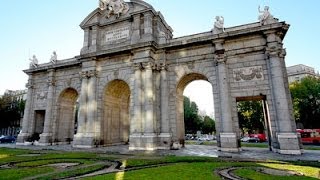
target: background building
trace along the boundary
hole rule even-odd
[[[309,76],[320,77],[319,72],[316,73],[314,68],[312,67],[307,66],[302,64],[300,64],[296,65],[287,67],[288,80],[290,84],[291,83],[295,81],[299,81],[303,78]]]

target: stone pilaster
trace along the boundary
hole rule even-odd
[[[53,113],[53,100],[55,88],[54,70],[49,70],[48,80],[47,81],[48,87],[47,102],[45,118],[44,124],[44,128],[43,132],[40,136],[39,146],[40,145],[51,145],[52,141],[52,125],[53,117],[52,119]]]
[[[153,38],[153,13],[151,12],[146,12],[144,15],[144,31],[143,40],[146,41],[151,41]]]
[[[279,145],[279,149],[274,150],[282,154],[301,154],[301,151],[299,142],[299,138],[293,125],[294,121],[292,113],[290,110],[290,105],[292,108],[292,102],[288,98],[288,85],[285,81],[284,72],[283,73],[285,63],[283,63],[285,55],[285,51],[282,47],[281,39],[277,34],[272,32],[273,33],[267,33],[267,45],[266,52],[268,64],[270,69],[272,88],[272,92],[273,104],[275,108],[275,115],[277,126],[277,136]]]
[[[32,75],[29,75],[28,83],[26,85],[27,89],[28,87],[27,94],[27,100],[25,106],[23,119],[22,123],[22,127],[21,131],[18,135],[17,140],[17,145],[23,145],[26,140],[31,134],[31,132],[29,132],[29,127],[31,124],[31,117],[33,100],[33,88]]]
[[[131,42],[132,44],[137,43],[140,39],[140,14],[137,14],[133,16],[133,30],[131,38]]]
[[[215,59],[217,67],[217,73],[219,90],[220,100],[220,128],[221,126],[220,137],[221,147],[219,147],[219,150],[223,151],[232,152],[237,152],[239,151],[239,147],[237,142],[237,138],[233,125],[232,121],[231,104],[228,75],[228,70],[226,66],[226,60],[224,52],[223,41],[216,41],[215,44]]]

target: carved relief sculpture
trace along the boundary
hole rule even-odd
[[[247,81],[258,80],[262,80],[264,79],[263,74],[262,67],[260,66],[254,66],[256,67],[251,67],[235,69],[233,72],[235,80],[238,81]]]
[[[122,0],[99,0],[99,8],[102,10],[107,10],[107,13],[106,18],[110,18],[112,15],[116,15],[116,18],[119,18],[122,14],[126,14],[128,12],[129,8],[128,4]]]

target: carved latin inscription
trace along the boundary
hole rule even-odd
[[[121,39],[128,39],[129,37],[129,27],[122,27],[124,28],[115,29],[107,31],[105,36],[106,42],[106,43],[110,43]]]
[[[263,66],[255,66],[251,67],[241,68],[235,69],[233,70],[233,74],[235,81],[241,81],[239,82],[245,81],[260,80],[264,80],[263,72],[262,67]]]

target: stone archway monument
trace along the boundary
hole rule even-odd
[[[280,22],[271,16],[267,8],[261,12],[258,22],[225,28],[223,17],[217,15],[213,30],[193,35],[173,39],[172,30],[160,12],[155,11],[152,6],[140,0],[132,0],[128,3],[121,0],[101,0],[98,8],[86,17],[80,25],[84,32],[84,43],[79,56],[69,59],[57,60],[42,64],[34,63],[24,72],[29,75],[27,99],[22,130],[18,137],[18,143],[22,144],[36,132],[40,133],[39,145],[46,145],[71,143],[76,147],[87,148],[129,143],[129,150],[150,150],[175,148],[184,143],[184,130],[183,111],[181,98],[184,87],[192,81],[201,79],[209,82],[213,88],[218,146],[221,151],[237,152],[241,150],[239,141],[240,133],[236,104],[238,100],[263,97],[272,151],[286,154],[302,154],[301,146],[294,121],[284,59],[286,53],[282,42],[289,27],[285,22]],[[68,137],[62,137],[58,135],[62,127],[62,121],[73,130],[68,131]],[[37,126],[37,118],[40,114],[44,122]],[[68,113],[64,113],[63,105],[68,107]]]

